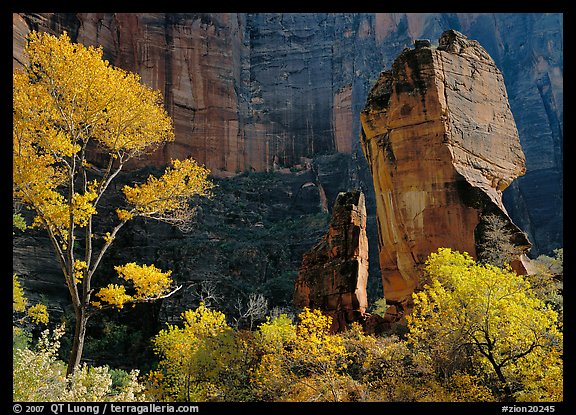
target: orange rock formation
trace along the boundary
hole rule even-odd
[[[362,320],[367,306],[366,286],[368,274],[368,241],[366,233],[366,212],[364,195],[361,191],[341,192],[336,200],[328,232],[321,241],[305,253],[295,284],[294,303],[297,307],[319,309],[333,318],[332,332],[345,330],[350,322]]]
[[[405,49],[395,61],[391,71],[383,72],[368,96],[368,102],[361,116],[361,141],[373,178],[376,195],[379,238],[379,256],[385,296],[389,305],[389,318],[398,320],[411,305],[411,295],[419,286],[422,266],[428,255],[439,247],[449,247],[476,256],[475,232],[484,214],[497,214],[506,220],[513,235],[513,243],[525,251],[530,247],[527,237],[511,221],[502,202],[502,192],[513,179],[525,173],[525,160],[515,123],[509,106],[503,77],[488,53],[476,42],[451,29],[440,36],[438,48],[425,41],[416,41],[416,49]]]

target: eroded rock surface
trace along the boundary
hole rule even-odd
[[[176,140],[148,158],[132,164],[132,168],[165,165],[172,158],[192,157],[212,170],[215,175],[226,176],[245,171],[272,171],[278,166],[286,168],[299,164],[301,156],[309,158],[335,152],[350,153],[360,162],[359,169],[367,170],[358,138],[360,131],[359,113],[365,105],[367,94],[382,67],[388,68],[403,49],[417,39],[437,39],[446,28],[454,28],[479,40],[494,59],[505,77],[512,109],[526,156],[526,174],[510,185],[504,195],[505,204],[514,220],[529,234],[534,246],[531,254],[549,253],[563,244],[563,13],[169,13],[13,13],[13,66],[19,68],[24,61],[23,50],[26,34],[32,29],[54,33],[68,32],[72,40],[103,47],[104,56],[112,64],[140,74],[146,84],[163,92],[167,109],[174,120]],[[368,200],[374,198],[371,189],[363,188]]]
[[[436,48],[425,42],[418,42],[418,48],[404,50],[395,61],[391,71],[383,72],[368,96],[367,104],[361,115],[362,128],[361,141],[374,181],[379,232],[379,256],[385,297],[388,301],[390,318],[398,320],[411,305],[411,295],[420,285],[421,268],[429,254],[442,246],[476,255],[476,246],[482,235],[474,234],[484,214],[496,214],[505,220],[513,242],[522,253],[531,247],[527,237],[510,219],[502,202],[502,192],[515,178],[525,173],[525,161],[514,119],[511,113],[503,78],[491,57],[478,42],[468,39],[458,31],[450,30],[442,34]]]
[[[359,190],[339,193],[336,200],[328,232],[318,243],[305,253],[295,284],[294,303],[297,307],[319,309],[333,318],[332,330],[335,332],[345,330],[352,321],[362,321],[367,307],[366,287],[368,275],[368,240],[366,234],[366,214],[364,194]]]

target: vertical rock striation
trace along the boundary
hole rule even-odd
[[[146,85],[163,92],[164,104],[174,123],[175,140],[145,159],[132,161],[129,167],[133,169],[145,166],[163,166],[171,159],[192,156],[199,162],[206,165],[216,174],[221,173],[244,171],[250,162],[263,171],[259,163],[250,161],[250,157],[261,159],[263,149],[247,148],[240,122],[242,115],[245,111],[242,98],[242,67],[248,59],[249,46],[245,42],[245,15],[230,13],[212,14],[186,13],[43,13],[39,14],[13,15],[14,35],[13,66],[18,67],[23,61],[22,51],[27,28],[59,34],[66,30],[73,41],[95,46],[102,46],[104,57],[114,65],[139,74]]]
[[[367,307],[366,287],[368,275],[368,240],[366,234],[366,214],[364,194],[359,190],[339,193],[336,200],[328,232],[322,240],[305,253],[295,284],[293,300],[295,305],[302,308],[320,309],[333,318],[332,330],[335,332],[345,330],[352,321],[361,321]]]
[[[376,200],[379,237],[379,256],[385,297],[390,305],[389,314],[392,319],[400,319],[404,311],[411,307],[411,293],[419,287],[422,266],[430,253],[441,247],[449,247],[476,256],[476,247],[482,236],[478,231],[483,215],[495,214],[504,219],[513,244],[523,253],[531,247],[526,236],[510,219],[502,202],[502,191],[517,177],[525,173],[525,161],[515,123],[510,108],[502,75],[489,55],[478,43],[453,30],[449,30],[440,37],[438,47],[432,47],[428,41],[416,42],[416,49],[405,49],[394,62],[391,71],[383,72],[369,94],[366,107],[361,114],[361,142],[373,177]]]
[[[330,201],[342,190],[362,187],[366,197],[369,223],[375,220],[375,198],[366,161],[360,146],[360,111],[364,108],[369,90],[383,67],[389,68],[403,48],[419,38],[436,39],[447,28],[454,28],[481,42],[504,75],[510,103],[526,158],[526,174],[513,182],[504,193],[504,203],[513,220],[528,234],[533,245],[531,255],[548,254],[563,243],[563,13],[313,13],[303,14],[273,13],[13,13],[13,68],[20,68],[25,62],[23,51],[26,36],[31,29],[59,34],[66,30],[73,41],[102,47],[105,58],[112,64],[141,75],[146,84],[163,92],[167,109],[174,120],[176,139],[161,150],[133,164],[133,168],[165,165],[172,158],[193,157],[221,177],[249,170],[264,171],[293,167],[303,163],[302,157],[317,159],[336,152],[349,154],[353,163],[345,172],[339,164],[327,165],[318,173],[325,178],[349,175],[349,187],[331,187],[335,180],[323,184]]]

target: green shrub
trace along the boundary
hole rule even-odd
[[[138,381],[138,371],[134,370],[129,373],[122,371],[111,371],[107,366],[93,367],[83,364],[70,376],[66,376],[66,364],[62,361],[57,359],[57,354],[60,347],[60,339],[64,333],[64,324],[55,330],[51,337],[48,329],[43,332],[35,350],[27,348],[14,348],[13,353],[13,400],[29,402],[111,401],[125,402],[146,400],[143,392],[144,388]]]

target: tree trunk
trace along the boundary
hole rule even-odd
[[[75,329],[72,348],[69,360],[67,371],[67,375],[71,374],[76,370],[80,363],[83,351],[86,330],[88,318],[87,314],[84,307],[80,306],[81,307],[75,307],[75,314],[76,320],[75,325]]]
[[[514,396],[510,387],[502,371],[500,366],[496,365],[493,363],[495,371],[502,385],[504,392],[504,398],[505,402],[513,402],[515,401]]]

